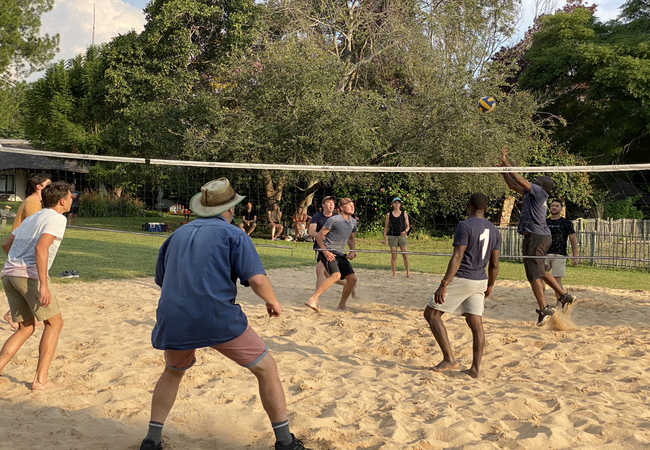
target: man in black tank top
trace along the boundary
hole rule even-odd
[[[401,204],[401,199],[397,197],[393,199],[391,206],[393,210],[386,215],[384,233],[384,237],[381,243],[386,244],[387,239],[391,252],[391,260],[392,278],[396,278],[397,247],[402,252],[407,252],[407,239],[406,235],[410,228],[409,218],[406,212],[400,210]],[[406,253],[402,253],[407,278],[410,278],[408,255]]]

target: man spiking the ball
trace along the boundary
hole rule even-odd
[[[503,177],[509,188],[523,195],[523,202],[518,230],[523,236],[522,250],[526,275],[539,306],[537,310],[538,318],[536,325],[541,327],[547,323],[551,316],[555,313],[555,309],[547,305],[544,294],[544,281],[556,292],[559,301],[565,310],[576,302],[576,297],[563,290],[552,275],[546,271],[544,258],[552,242],[551,233],[546,223],[547,211],[547,203],[550,193],[554,186],[554,182],[549,176],[540,176],[531,183],[518,173],[510,172],[503,172]],[[502,167],[512,167],[506,157],[507,149],[502,146],[499,160]]]

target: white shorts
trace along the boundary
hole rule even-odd
[[[454,277],[447,287],[446,298],[442,305],[435,303],[435,292],[428,301],[428,306],[439,311],[452,313],[460,306],[462,315],[469,314],[482,316],[484,309],[485,292],[487,289],[488,280],[474,280],[458,277]]]
[[[547,254],[547,257],[551,257],[545,260],[545,268],[547,272],[551,272],[554,277],[560,278],[565,276],[566,266],[566,258],[564,255],[556,254]],[[554,257],[558,257],[558,259],[554,259]]]

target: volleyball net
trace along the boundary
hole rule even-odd
[[[228,178],[236,191],[247,198],[236,209],[236,222],[240,222],[249,201],[259,222],[253,236],[269,237],[268,212],[276,202],[282,214],[283,238],[296,239],[293,217],[310,216],[320,209],[323,198],[330,196],[337,198],[348,197],[354,200],[360,235],[377,238],[382,236],[386,215],[394,198],[399,198],[410,219],[412,238],[440,238],[443,243],[429,254],[439,256],[451,255],[450,238],[458,222],[465,219],[469,195],[480,190],[491,199],[486,217],[500,227],[503,239],[502,256],[516,260],[521,254],[521,239],[515,230],[521,208],[521,197],[507,190],[501,172],[517,172],[532,180],[539,175],[550,175],[557,183],[551,198],[560,198],[566,206],[563,214],[573,221],[579,246],[580,262],[593,265],[648,269],[650,263],[650,164],[624,165],[524,167],[390,167],[368,166],[312,166],[164,160],[52,152],[6,147],[0,148],[0,159],[9,154],[31,160],[42,159],[38,167],[17,164],[12,168],[0,164],[0,200],[21,201],[24,196],[24,181],[30,172],[48,172],[54,180],[64,180],[74,184],[80,194],[78,208],[79,225],[91,228],[143,232],[145,224],[159,224],[155,231],[172,231],[194,217],[188,203],[207,181],[223,177]]]

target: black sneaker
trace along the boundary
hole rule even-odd
[[[550,318],[555,313],[555,309],[551,307],[547,306],[542,310],[536,309],[536,311],[538,314],[538,320],[536,324],[539,328],[540,327],[546,324]]]
[[[72,273],[70,271],[66,270],[64,271],[58,275],[57,276],[57,277],[64,278],[72,278],[74,277]]]
[[[79,278],[79,272],[75,270],[71,270],[70,273],[71,274],[73,278]]]
[[[562,305],[562,311],[564,314],[568,313],[573,306],[577,301],[577,298],[567,292],[557,301]]]
[[[144,439],[140,447],[140,450],[162,450],[162,440],[160,443],[156,444],[153,440],[149,439]]]
[[[292,434],[293,435],[291,435],[293,439],[292,443],[286,445],[276,442],[275,446],[275,450],[311,450],[304,446],[304,444],[301,440],[297,438]]]

